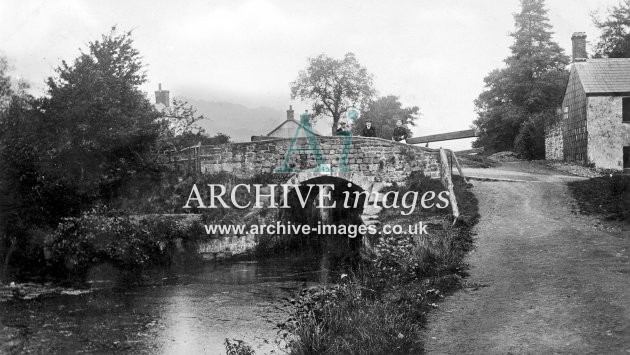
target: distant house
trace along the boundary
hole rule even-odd
[[[287,111],[287,119],[264,136],[252,136],[252,141],[258,140],[262,140],[276,138],[292,138],[295,136],[297,128],[301,126],[304,130],[300,132],[300,138],[305,136],[305,131],[308,131],[312,133],[316,136],[321,136],[320,134],[303,126],[299,121],[295,120],[294,111],[291,105]]]
[[[568,83],[562,103],[561,113],[556,121],[547,125],[545,131],[546,159],[562,160],[594,165],[597,168],[621,170],[630,168],[630,58],[608,59],[587,59],[586,46],[586,35],[580,31],[572,35],[573,49],[573,60]]]

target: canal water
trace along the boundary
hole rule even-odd
[[[319,279],[319,258],[303,256],[219,263],[206,263],[193,269],[163,277],[149,285],[130,288],[104,287],[84,294],[43,296],[30,300],[13,300],[0,303],[0,353],[108,353],[115,352],[157,354],[225,354],[225,338],[243,340],[259,354],[280,353],[277,323],[287,320],[289,309],[283,299],[291,298],[301,289],[315,284]]]

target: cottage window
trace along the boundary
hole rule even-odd
[[[622,100],[622,121],[625,122],[629,122],[630,124],[630,97],[624,97]]]
[[[567,106],[565,106],[563,112],[563,119],[566,120],[568,119],[569,113],[569,107]]]

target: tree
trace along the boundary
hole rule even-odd
[[[64,61],[57,69],[57,77],[48,79],[48,96],[41,107],[46,117],[45,131],[52,133],[47,136],[50,150],[49,159],[44,163],[49,169],[48,173],[61,179],[64,184],[72,185],[78,192],[89,194],[112,193],[116,186],[140,171],[151,166],[154,160],[155,143],[160,133],[159,114],[139,87],[146,79],[139,53],[134,47],[130,31],[119,35],[113,27],[110,33],[102,36],[101,40],[88,43],[89,51],[80,55],[71,65]]]
[[[176,150],[196,144],[203,138],[208,138],[205,134],[205,129],[195,124],[206,117],[202,115],[197,115],[197,110],[186,101],[174,98],[172,101],[171,106],[164,108],[161,113],[161,121],[162,127],[159,139],[159,151],[163,151]]]
[[[511,55],[505,60],[506,68],[493,70],[484,80],[485,89],[475,102],[478,118],[474,122],[480,132],[480,136],[473,144],[477,147],[484,147],[489,151],[511,150],[518,148],[517,152],[527,158],[544,158],[544,150],[530,149],[534,146],[544,146],[544,132],[530,128],[542,117],[553,118],[562,98],[569,72],[564,69],[570,60],[556,42],[551,39],[552,33],[543,0],[521,0],[521,12],[514,15],[515,23],[515,30],[511,35],[514,39],[514,44],[510,47]]]
[[[332,129],[332,134],[335,134],[340,119],[351,107],[363,112],[368,106],[375,94],[372,75],[368,73],[367,69],[360,65],[352,53],[347,53],[343,59],[335,59],[323,54],[313,58],[309,58],[307,68],[299,73],[298,78],[290,84],[291,94],[291,99],[312,100],[312,108],[316,117],[323,115],[333,118]]]
[[[0,58],[0,197],[0,254],[0,282],[6,281],[11,260],[25,260],[27,255],[32,253],[34,248],[30,248],[31,239],[27,235],[26,230],[34,225],[46,220],[47,216],[56,211],[55,205],[48,209],[41,203],[47,198],[38,187],[42,177],[38,173],[37,158],[39,153],[44,154],[38,132],[42,117],[36,107],[38,101],[27,93],[28,86],[25,82],[13,80],[8,74],[8,67],[4,58]]]
[[[29,183],[36,179],[36,169],[33,158],[39,142],[33,135],[37,125],[33,125],[34,117],[33,105],[35,101],[33,97],[27,94],[28,85],[22,81],[15,81],[9,74],[9,66],[6,58],[0,56],[0,197],[0,252],[0,282],[6,281],[8,266],[12,256],[18,247],[18,234],[14,233],[15,225],[28,225],[27,219],[33,221],[29,217],[35,216],[39,218],[43,215],[41,210],[30,214],[24,212],[36,206],[41,209],[41,205],[33,204],[33,199],[29,198],[36,195],[39,191],[25,188]]]
[[[356,135],[361,135],[366,121],[370,120],[375,128],[378,137],[390,140],[398,118],[404,121],[402,122],[407,122],[411,125],[415,125],[415,120],[419,119],[420,111],[418,106],[407,107],[403,107],[397,96],[391,95],[387,95],[379,98],[370,103],[367,109],[355,123],[353,127],[353,133]]]
[[[166,131],[171,133],[174,136],[178,136],[187,133],[197,134],[198,133],[204,133],[205,129],[195,124],[199,121],[206,118],[202,115],[197,115],[197,110],[191,105],[187,101],[175,98],[172,102],[171,106],[165,108],[162,113],[168,129]]]
[[[196,123],[206,118],[202,115],[197,115],[197,110],[191,105],[187,101],[175,98],[169,107],[163,109],[161,122],[163,127],[159,141],[159,148],[160,152],[177,150],[199,144],[204,145],[216,145],[228,143],[231,138],[227,135],[219,132],[213,137],[207,134],[206,130]]]
[[[6,197],[9,191],[8,180],[8,175],[1,158],[5,149],[5,133],[7,129],[6,120],[6,109],[12,95],[11,84],[11,79],[8,73],[8,64],[5,57],[0,57],[0,193],[4,198],[0,199],[0,283],[5,280],[9,253],[10,243],[6,235],[7,216],[12,202]]]
[[[20,270],[28,266],[42,271],[42,233],[39,228],[53,228],[61,218],[76,215],[100,200],[110,200],[122,187],[140,174],[147,174],[156,167],[156,143],[162,128],[158,120],[159,114],[138,87],[146,81],[139,54],[133,46],[130,32],[119,34],[113,28],[110,33],[102,36],[101,40],[89,43],[88,49],[70,64],[64,61],[56,70],[57,75],[47,80],[48,96],[37,100],[24,93],[24,85],[11,85],[10,97],[9,106],[0,115],[0,186],[3,197],[1,227],[6,232],[0,250],[6,264],[11,260],[18,261]],[[0,63],[0,83],[6,83],[4,72],[6,65]]]
[[[11,86],[11,78],[8,73],[8,63],[6,57],[0,57],[0,111],[5,110],[8,104],[13,93]]]
[[[625,0],[618,5],[609,9],[607,15],[602,20],[596,12],[591,15],[594,23],[601,31],[601,35],[595,49],[595,57],[622,58],[630,58],[630,0]]]

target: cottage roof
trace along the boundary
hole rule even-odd
[[[607,58],[605,59],[589,59],[584,62],[577,62],[573,64],[579,76],[581,82],[586,94],[611,94],[630,93],[630,58]]]
[[[281,128],[287,124],[291,123],[295,124],[299,126],[305,130],[310,132],[317,136],[321,135],[316,132],[312,130],[310,130],[299,122],[294,119],[289,118],[283,122],[278,126],[267,134],[267,136],[270,136]]]

